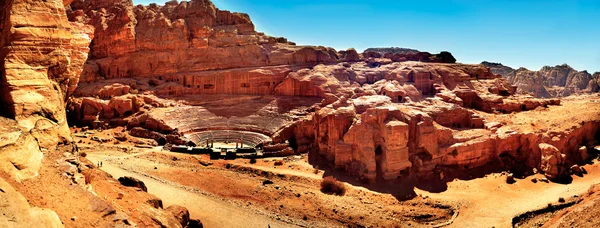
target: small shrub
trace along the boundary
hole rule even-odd
[[[277,161],[273,164],[276,166],[281,166],[285,163],[284,162],[280,160],[278,161]]]
[[[250,160],[250,164],[256,164],[257,161],[256,158],[251,158]]]
[[[341,196],[345,195],[346,191],[347,190],[345,185],[341,182],[340,182],[333,177],[329,176],[324,178],[321,182],[321,191],[326,194],[331,194]]]
[[[80,155],[82,157],[86,157],[87,155],[87,153],[85,152],[81,152]]]

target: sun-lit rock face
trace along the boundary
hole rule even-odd
[[[82,81],[94,81],[113,78],[136,77],[160,77],[166,80],[182,83],[184,88],[200,93],[212,93],[223,84],[234,84],[241,89],[235,92],[242,93],[251,86],[268,87],[282,79],[280,75],[255,71],[243,72],[234,72],[247,74],[247,80],[231,79],[228,72],[201,72],[239,68],[284,65],[326,63],[338,60],[337,52],[331,48],[297,46],[283,38],[271,37],[255,31],[249,16],[245,14],[219,10],[210,1],[198,0],[186,2],[168,2],[164,7],[154,4],[147,6],[135,6],[129,1],[88,1],[74,0],[69,14],[70,20],[90,24],[96,28],[94,41],[91,46],[91,60],[87,63]],[[217,81],[205,77],[217,78]]]
[[[60,0],[38,1],[21,1],[3,1],[1,6],[0,25],[2,32],[0,38],[0,57],[2,61],[0,66],[1,78],[1,93],[2,115],[16,121],[6,121],[7,127],[17,129],[7,134],[14,135],[19,142],[10,140],[6,142],[12,149],[1,156],[8,160],[2,162],[11,162],[14,166],[4,166],[6,172],[11,173],[18,180],[35,176],[42,158],[41,148],[46,148],[71,140],[65,113],[65,100],[78,84],[79,76],[87,59],[93,28],[82,24],[69,22],[64,7],[64,2]]]
[[[50,210],[30,206],[26,198],[17,191],[8,183],[4,179],[0,178],[0,189],[3,189],[2,194],[4,195],[0,199],[0,203],[5,206],[0,207],[0,212],[4,216],[0,220],[0,226],[5,227],[33,227],[37,226],[48,227],[64,227],[58,215],[54,212]]]
[[[482,64],[491,68],[493,72],[503,75],[512,83],[518,86],[518,93],[529,93],[536,97],[540,97],[544,98],[551,97],[564,97],[577,94],[595,93],[599,91],[599,84],[597,74],[592,75],[586,71],[578,71],[566,64],[554,66],[555,67],[545,66],[538,71],[532,71],[525,68],[513,69],[498,63],[483,62]]]

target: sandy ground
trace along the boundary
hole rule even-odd
[[[200,218],[204,226],[209,227],[269,227],[293,227],[295,226],[274,220],[266,216],[257,214],[237,207],[234,205],[200,194],[191,192],[187,190],[165,183],[156,180],[146,176],[134,173],[121,169],[116,165],[104,160],[106,157],[100,154],[91,154],[86,157],[95,163],[99,161],[103,161],[102,169],[116,178],[124,176],[130,176],[143,181],[148,188],[148,192],[155,195],[163,200],[165,207],[172,205],[183,205],[189,210],[191,218]],[[121,156],[125,158],[141,155],[152,151],[145,152]]]
[[[192,162],[198,159],[207,159],[200,156],[174,153],[156,148],[152,149],[138,149],[139,152],[129,154],[104,150],[88,153],[88,159],[95,162],[103,160],[102,169],[116,177],[125,176],[132,176],[145,182],[150,193],[162,198],[166,205],[176,204],[186,206],[190,211],[193,218],[199,218],[209,227],[288,227],[297,225],[307,227],[326,227],[343,226],[353,223],[349,221],[337,222],[327,221],[343,213],[307,213],[291,214],[290,210],[304,209],[321,211],[333,210],[322,204],[334,204],[339,207],[354,210],[343,212],[344,216],[364,216],[363,221],[356,221],[355,225],[372,225],[384,227],[396,224],[407,225],[410,219],[401,218],[402,212],[427,211],[436,214],[435,209],[419,206],[410,208],[409,204],[422,203],[425,199],[457,206],[461,212],[450,227],[511,227],[512,216],[556,202],[559,197],[567,198],[586,192],[590,186],[600,182],[600,166],[596,163],[585,166],[589,173],[583,177],[575,176],[571,184],[546,183],[542,182],[532,183],[531,178],[543,178],[539,174],[520,179],[515,184],[506,184],[504,174],[491,174],[484,177],[470,180],[455,180],[448,183],[448,188],[442,192],[429,192],[417,188],[413,189],[420,197],[407,201],[401,201],[388,194],[373,191],[363,187],[353,187],[345,197],[336,197],[323,194],[318,191],[318,184],[323,175],[322,171],[315,173],[313,168],[304,159],[286,160],[283,166],[273,166],[274,159],[259,160],[256,164],[249,164],[248,160],[242,159],[232,161],[216,160],[213,165],[206,167]],[[296,200],[271,188],[256,184],[270,175],[286,176],[286,178],[267,178],[291,192],[307,195],[306,201]],[[452,215],[449,214],[431,222],[421,221],[413,221],[412,226],[427,226],[437,224]],[[306,224],[297,216],[308,216],[310,221]],[[372,223],[383,220],[390,221],[384,224]],[[290,208],[281,210],[279,204]],[[269,173],[266,177],[260,172]],[[298,207],[291,206],[298,203]]]
[[[304,227],[336,227],[359,226],[390,227],[399,225],[403,226],[424,227],[445,222],[451,218],[455,207],[435,200],[419,197],[401,202],[391,194],[382,194],[346,184],[349,189],[345,196],[338,196],[323,194],[319,186],[324,173],[320,170],[316,174],[314,168],[306,162],[306,157],[279,159],[259,159],[256,164],[249,164],[249,160],[244,159],[230,160],[214,160],[212,165],[202,166],[197,160],[209,161],[207,157],[174,153],[157,149],[139,149],[127,152],[106,148],[93,147],[94,150],[82,148],[88,154],[87,158],[95,162],[103,160],[103,169],[117,178],[125,175],[135,177],[145,182],[150,193],[162,198],[166,205],[176,204],[188,207],[193,218],[199,218],[209,227],[266,227],[268,223],[273,227],[299,226]],[[284,165],[274,166],[275,160],[285,160]],[[271,180],[273,184],[263,184],[264,180]]]
[[[531,178],[541,179],[543,175],[536,175],[528,177],[524,179],[517,179],[517,182],[513,184],[506,184],[504,176],[497,174],[491,174],[485,177],[466,181],[462,180],[458,180],[448,183],[448,189],[440,193],[432,193],[420,190],[417,190],[418,193],[436,199],[460,202],[462,205],[460,214],[453,223],[451,227],[481,227],[482,225],[490,227],[511,227],[511,223],[512,217],[527,211],[545,206],[549,203],[556,203],[560,197],[567,198],[584,193],[588,190],[591,185],[600,183],[600,168],[597,164],[585,166],[589,173],[583,177],[574,176],[574,181],[570,184],[547,183],[543,182],[532,183]]]

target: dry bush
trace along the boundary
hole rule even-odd
[[[276,166],[280,166],[284,165],[284,162],[280,160],[279,161],[275,161],[274,165]]]
[[[85,152],[81,152],[78,154],[82,157],[86,157],[87,155],[87,153]]]
[[[345,195],[345,194],[347,190],[345,185],[344,184],[333,177],[329,176],[324,178],[321,182],[321,191],[326,194],[331,194],[341,196]]]

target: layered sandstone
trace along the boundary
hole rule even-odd
[[[518,93],[529,93],[537,97],[563,97],[576,94],[594,93],[599,91],[599,84],[597,73],[593,75],[585,71],[578,71],[565,64],[552,67],[546,65],[538,71],[532,71],[525,68],[513,69],[504,65],[496,63],[483,62],[482,64],[491,68],[493,72],[503,75],[512,83],[518,86]]]
[[[0,41],[2,63],[0,67],[1,76],[2,110],[3,116],[16,120],[15,124],[6,119],[5,124],[6,133],[11,135],[5,145],[15,145],[17,149],[9,149],[5,146],[6,152],[1,156],[6,157],[15,166],[3,165],[4,171],[12,174],[18,180],[36,175],[42,156],[40,149],[54,146],[58,143],[71,140],[65,114],[65,100],[70,92],[74,91],[87,56],[93,27],[69,22],[62,1],[55,0],[41,2],[35,1],[4,1],[1,6],[3,10],[0,19],[0,26],[3,32]],[[24,144],[17,143],[13,138]],[[22,154],[15,154],[20,150]]]
[[[270,75],[248,72],[247,80],[231,79],[220,72],[206,72],[209,71],[237,68],[285,65],[323,63],[336,61],[338,57],[334,50],[322,47],[307,47],[297,46],[283,38],[271,37],[255,31],[254,26],[247,14],[229,12],[217,9],[210,1],[200,0],[179,3],[175,1],[169,2],[164,6],[153,4],[149,6],[133,6],[130,0],[104,2],[75,0],[71,5],[69,15],[71,20],[89,24],[95,27],[95,38],[91,48],[92,59],[87,63],[81,81],[90,82],[106,79],[130,77],[145,77],[162,78],[171,82],[175,82],[200,93],[209,93],[220,88],[222,80],[235,82],[237,87],[244,87],[243,83],[249,83],[248,87],[253,86],[254,81],[267,82],[271,83]],[[202,76],[199,72],[205,72]]]

